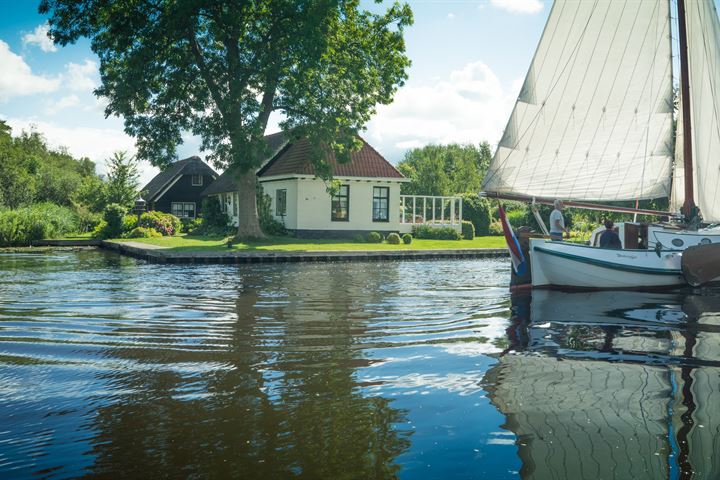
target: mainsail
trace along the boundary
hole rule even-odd
[[[703,219],[708,222],[720,222],[720,23],[712,0],[693,0],[685,2],[688,45],[689,77],[692,135],[692,149],[695,202],[700,209]],[[682,156],[677,154],[675,163],[673,193],[671,205],[674,210],[680,209],[684,201]],[[678,118],[678,132],[680,135],[682,118]],[[681,145],[680,137],[677,145]]]
[[[647,0],[621,2],[609,0],[557,0],[554,4],[534,58],[483,185],[483,190],[489,192],[580,200],[616,201],[665,197],[670,195],[673,151],[672,124],[673,107],[669,1]],[[720,143],[713,143],[714,148],[720,149]],[[717,38],[711,40],[717,49]]]

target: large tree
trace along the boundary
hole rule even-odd
[[[410,194],[450,196],[465,193],[478,193],[492,157],[491,148],[487,142],[483,142],[477,146],[456,144],[444,145],[430,145],[408,151],[398,166],[399,170],[412,181],[403,185],[403,193]]]
[[[278,111],[283,115],[282,128],[297,136],[307,136],[316,148],[312,159],[322,176],[331,176],[321,152],[332,147],[341,162],[348,160],[350,151],[359,147],[356,135],[374,112],[376,105],[390,103],[395,91],[404,82],[409,61],[405,53],[403,29],[413,21],[409,6],[395,3],[381,14],[362,10],[357,0],[41,0],[40,13],[50,14],[50,36],[61,46],[89,36],[93,51],[99,56],[102,84],[95,93],[109,99],[105,114],[123,116],[126,132],[136,138],[139,157],[161,167],[173,161],[185,131],[201,137],[201,147],[218,168],[232,168],[239,186],[240,203],[238,236],[263,236],[258,223],[255,195],[255,172],[267,149],[263,138],[271,112]]]

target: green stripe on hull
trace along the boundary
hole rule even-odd
[[[657,275],[667,275],[682,276],[681,269],[662,269],[643,267],[624,265],[606,261],[584,257],[557,251],[543,249],[542,247],[535,246],[533,249],[538,252],[572,260],[579,262],[615,270],[637,273],[641,273]]]

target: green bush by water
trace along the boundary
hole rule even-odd
[[[142,214],[138,223],[138,226],[146,228],[151,228],[165,236],[172,236],[180,233],[182,227],[182,223],[179,218],[173,215],[157,211],[150,211]]]
[[[163,235],[155,230],[151,228],[140,227],[136,227],[127,234],[127,238],[145,238],[162,237]]]
[[[408,233],[407,233],[402,236],[402,240],[404,244],[408,245],[412,243],[412,235]]]
[[[16,209],[0,209],[0,246],[21,246],[28,245],[33,241],[61,237],[78,230],[78,217],[70,208],[49,203],[42,203]]]
[[[426,225],[419,225],[414,227],[413,236],[419,239],[449,240],[460,240],[462,237],[460,233],[451,227],[433,227]]]
[[[473,240],[475,236],[475,229],[473,223],[469,221],[464,220],[461,225],[462,235],[463,239],[468,240]]]
[[[370,232],[367,236],[367,242],[370,243],[382,243],[383,239],[382,235],[380,233],[376,232]]]

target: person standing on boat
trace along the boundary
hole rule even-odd
[[[608,219],[604,223],[606,230],[600,236],[599,244],[600,248],[617,249],[621,249],[622,247],[621,241],[618,234],[614,229],[614,225],[613,221]]]
[[[565,227],[564,219],[562,215],[563,202],[559,199],[554,200],[554,209],[550,215],[550,236],[551,240],[560,241],[563,239],[563,233],[567,234],[569,239],[569,231]]]

